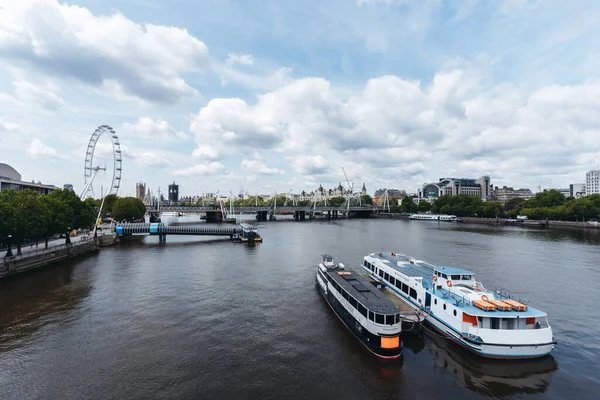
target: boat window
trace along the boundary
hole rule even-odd
[[[383,278],[384,277],[384,273],[383,270],[379,269],[378,274],[379,276]]]
[[[451,279],[454,280],[460,280],[460,275],[451,275]]]
[[[372,311],[368,311],[368,317],[370,321],[374,321],[374,313]]]
[[[345,300],[348,300],[348,293],[344,290],[342,290],[342,295]]]
[[[357,308],[360,313],[366,318],[367,316],[367,311],[365,307],[362,304],[358,303],[358,307]]]
[[[443,279],[447,279],[447,275],[445,274],[441,274],[441,275]]]
[[[350,295],[348,299],[350,304],[350,305],[355,308],[357,308],[357,303],[356,299],[355,299],[351,296]]]
[[[500,321],[500,319],[498,318],[491,318],[491,329],[499,329]]]
[[[508,318],[507,320],[506,318],[506,328],[510,330],[514,330],[515,328],[515,323],[516,319],[512,318]]]
[[[410,289],[410,296],[415,299],[417,298],[417,293],[415,289],[411,288]]]
[[[453,312],[453,315],[456,316],[457,316],[457,313],[456,308]]]
[[[462,275],[461,279],[464,280],[471,280],[472,276],[471,278],[471,275]]]
[[[393,315],[386,315],[386,325],[392,325],[394,324],[395,316]]]
[[[434,299],[434,304],[437,305],[437,299]]]
[[[396,324],[397,323],[401,322],[400,321],[400,314],[396,314],[395,317]]]
[[[384,316],[380,314],[375,314],[375,322],[379,324],[384,324]]]
[[[390,277],[390,283],[394,286],[396,286],[396,279],[394,277]]]
[[[366,267],[368,263],[367,262],[365,259],[363,262],[363,266],[365,266]]]
[[[408,294],[408,286],[406,284],[402,283],[402,291],[407,294]]]
[[[390,279],[388,278],[390,278],[388,273],[384,273],[384,279],[389,282]]]
[[[446,304],[443,304],[443,309],[446,310]]]

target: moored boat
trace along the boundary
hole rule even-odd
[[[440,214],[410,214],[408,219],[417,220],[435,221],[448,222],[457,222],[458,218],[454,215]]]
[[[473,272],[458,268],[436,266],[404,255],[393,253],[373,253],[363,258],[362,268],[371,276],[379,280],[415,309],[423,311],[426,315],[425,320],[438,331],[448,338],[469,350],[484,357],[504,359],[536,358],[549,354],[555,347],[556,341],[547,320],[547,314],[527,305],[525,301],[517,301],[508,293],[488,290],[476,280]]]
[[[337,316],[359,341],[372,353],[381,359],[398,359],[401,355],[401,340],[400,336],[402,328],[401,310],[368,281],[365,277],[347,270],[342,263],[333,263],[333,257],[324,254],[323,260],[316,268],[316,280],[318,289],[328,304]]]

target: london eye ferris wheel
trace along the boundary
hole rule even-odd
[[[112,178],[109,189],[101,195],[118,194],[121,179],[122,167],[122,153],[120,143],[117,135],[114,129],[108,125],[100,125],[93,133],[89,141],[86,151],[84,171],[85,184],[83,189],[80,194],[81,199],[88,197],[95,197],[94,185],[94,181],[99,171],[105,171],[110,172],[109,165],[100,166],[98,162],[98,157],[94,158],[97,151],[97,147],[101,139],[106,138],[110,141],[110,147],[113,148],[107,152],[113,157],[108,163],[112,163]]]

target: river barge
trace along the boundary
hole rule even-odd
[[[317,288],[333,311],[353,335],[372,353],[382,359],[392,360],[401,357],[401,337],[402,325],[401,310],[386,297],[363,276],[345,269],[344,263],[333,263],[333,257],[329,255],[324,255],[322,261],[316,268],[315,276]]]

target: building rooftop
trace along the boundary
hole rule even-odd
[[[12,189],[14,186],[24,188],[28,188],[49,189],[54,190],[58,188],[53,185],[43,184],[40,182],[31,182],[23,181],[20,174],[11,166],[7,164],[0,163],[0,182],[3,185],[0,185],[0,190],[7,189]]]

